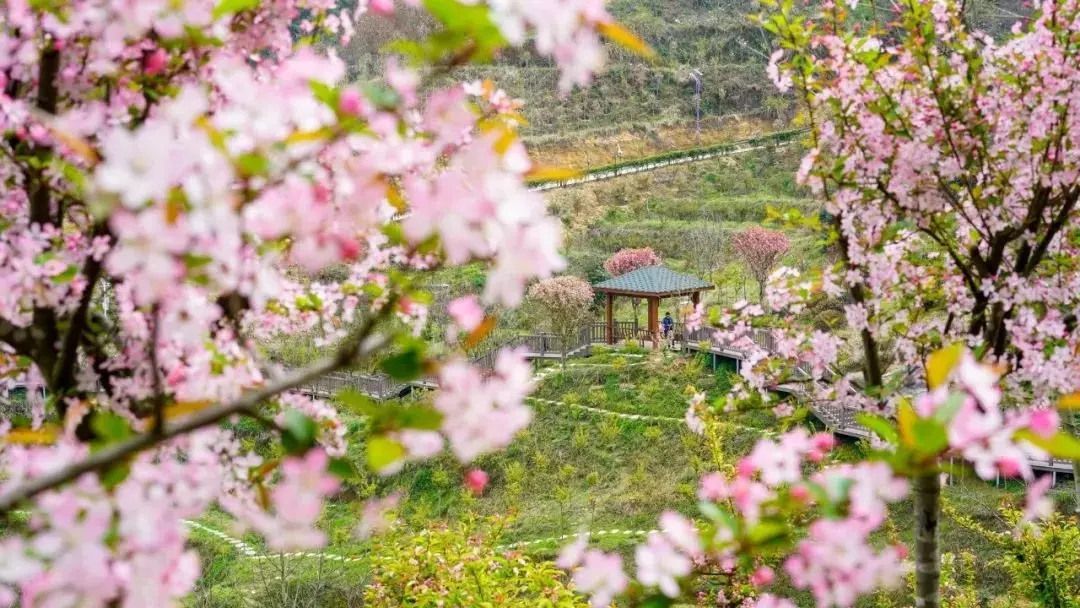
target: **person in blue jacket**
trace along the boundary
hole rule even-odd
[[[672,333],[674,325],[674,320],[671,316],[670,311],[665,314],[665,316],[662,321],[662,327],[663,335],[665,339],[669,339],[672,337]]]

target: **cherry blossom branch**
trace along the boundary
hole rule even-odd
[[[85,287],[77,309],[72,316],[68,330],[64,336],[58,361],[55,368],[51,371],[52,375],[51,379],[54,389],[59,393],[65,391],[74,384],[74,371],[78,346],[86,325],[89,309],[97,283],[102,274],[103,266],[102,261],[91,256],[87,260],[83,273],[85,280]],[[58,403],[61,419],[64,415],[66,407],[61,399]]]
[[[157,353],[160,333],[160,309],[159,305],[154,305],[152,319],[153,323],[148,347],[148,355],[152,378],[153,394],[152,398],[154,411],[153,434],[160,437],[164,434],[165,426],[165,397]]]
[[[0,496],[0,513],[6,512],[23,501],[49,490],[75,480],[84,474],[98,471],[161,442],[217,423],[236,414],[245,414],[264,401],[287,390],[303,385],[325,374],[335,371],[360,358],[368,357],[388,344],[389,340],[386,336],[371,336],[377,320],[384,315],[379,315],[369,320],[354,338],[346,339],[345,344],[337,353],[305,369],[291,374],[262,388],[250,392],[232,402],[212,406],[174,423],[166,423],[160,434],[146,433],[91,454],[83,460],[64,468],[31,480]],[[391,304],[383,309],[390,310]]]

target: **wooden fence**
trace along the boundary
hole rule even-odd
[[[524,348],[529,359],[548,358],[559,358],[581,354],[593,344],[607,343],[607,327],[605,323],[594,323],[581,328],[576,335],[565,337],[549,333],[540,333],[520,335],[494,345],[469,358],[472,364],[489,373],[494,371],[499,351],[507,348]],[[432,388],[436,386],[435,377],[424,377],[411,382],[399,382],[382,373],[334,372],[300,388],[303,392],[322,397],[329,397],[346,388],[352,389],[377,399],[398,397],[407,389],[414,386]],[[684,347],[706,342],[718,353],[738,357],[745,356],[746,350],[716,339],[713,328],[701,328],[692,332],[676,331],[672,337],[673,343]],[[621,321],[613,323],[614,343],[632,340],[642,345],[661,336],[650,336],[648,330],[634,321]],[[775,341],[767,330],[752,330],[750,338],[755,345],[769,352],[774,352]]]

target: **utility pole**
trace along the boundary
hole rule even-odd
[[[698,69],[694,69],[690,74],[695,82],[695,131],[696,145],[700,145],[700,106],[702,86],[701,76],[704,74]]]

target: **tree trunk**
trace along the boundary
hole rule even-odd
[[[918,477],[914,480],[916,521],[915,571],[916,577],[915,604],[916,608],[940,608],[939,588],[940,584],[940,562],[938,541],[939,537],[938,529],[940,510],[940,494],[941,490],[940,477],[935,473]]]

